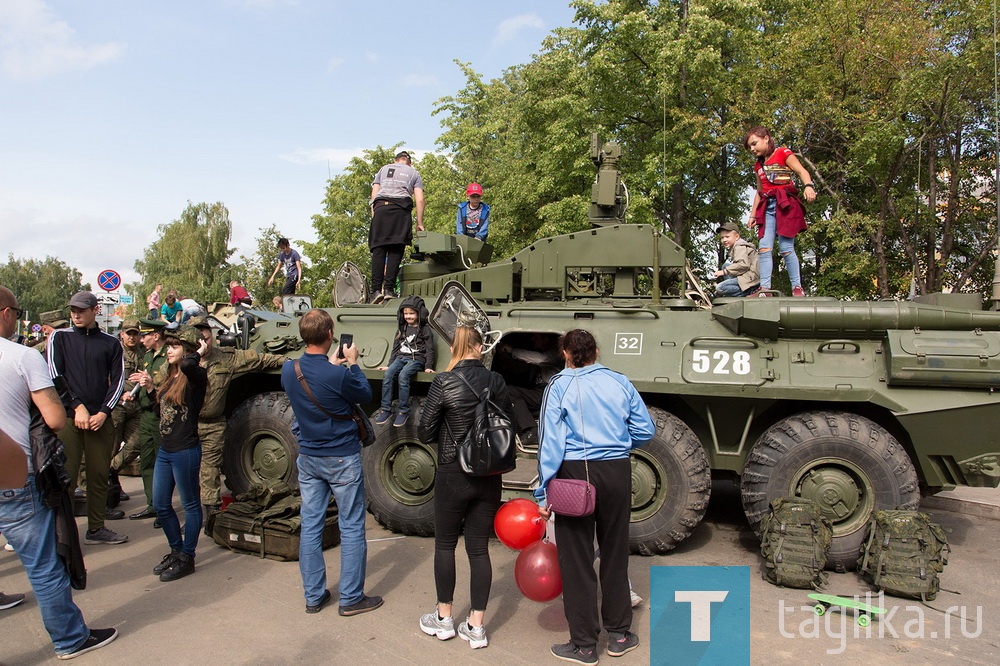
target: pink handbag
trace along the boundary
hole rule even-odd
[[[596,497],[596,489],[588,480],[572,479],[552,479],[548,485],[546,494],[547,506],[558,515],[574,517],[588,516],[594,512]]]

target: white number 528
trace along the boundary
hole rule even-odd
[[[711,351],[696,348],[693,352],[692,361],[692,371],[696,373],[710,373],[718,375],[727,375],[731,374],[746,375],[751,372],[750,359],[750,353],[746,351],[737,351],[733,353],[723,350]]]

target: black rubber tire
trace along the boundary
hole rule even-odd
[[[420,400],[412,397],[409,421],[402,427],[395,427],[388,423],[375,427],[376,441],[362,451],[366,497],[369,511],[382,526],[391,531],[409,535],[434,536],[434,512],[433,501],[436,464],[436,446],[428,446],[420,442],[417,436]]]
[[[223,462],[226,485],[235,495],[245,492],[255,483],[271,484],[277,481],[283,481],[293,488],[298,488],[297,465],[298,445],[292,430],[294,415],[287,395],[283,392],[268,392],[251,397],[241,404],[228,419]]]
[[[677,417],[659,408],[649,408],[657,430],[653,439],[644,446],[634,450],[631,457],[632,469],[633,503],[629,534],[630,552],[643,555],[651,555],[668,552],[689,536],[702,519],[708,506],[711,492],[711,472],[704,449],[694,432]]]
[[[841,571],[856,567],[868,523],[875,510],[918,507],[920,498],[917,474],[905,449],[888,431],[868,418],[847,412],[817,411],[798,414],[779,421],[762,435],[751,451],[742,474],[741,493],[744,512],[753,530],[759,535],[759,524],[771,501],[781,496],[805,496],[816,500],[833,525],[834,536],[826,568]]]

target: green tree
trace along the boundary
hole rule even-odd
[[[71,296],[80,290],[90,290],[90,284],[82,282],[82,272],[55,258],[48,256],[43,260],[31,259],[19,259],[10,254],[6,263],[0,266],[0,285],[7,287],[14,293],[18,300],[19,307],[27,312],[27,316],[32,323],[39,323],[39,312],[63,309],[68,312],[68,303]]]
[[[227,300],[228,280],[234,272],[228,260],[235,250],[229,246],[232,227],[228,210],[222,202],[193,204],[189,202],[178,220],[158,226],[159,238],[144,250],[143,258],[135,262],[134,269],[142,276],[139,282],[127,285],[129,292],[134,294],[137,304],[134,309],[139,312],[144,311],[145,297],[157,283],[162,283],[165,290],[175,289],[183,297],[192,298],[201,303]]]

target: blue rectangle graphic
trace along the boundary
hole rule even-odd
[[[720,566],[655,566],[650,568],[650,664],[657,665],[683,666],[701,664],[722,664],[737,666],[750,664],[750,589],[749,566],[724,567]]]

